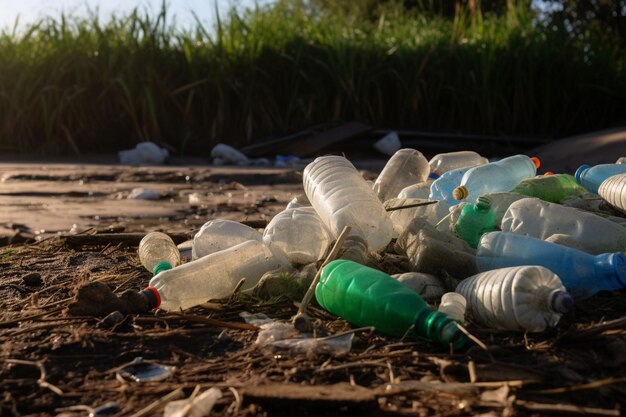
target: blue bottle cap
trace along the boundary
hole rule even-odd
[[[432,179],[436,179],[440,177],[440,175],[434,172],[430,172],[429,176],[428,178]]]
[[[550,297],[550,307],[552,311],[563,314],[570,312],[573,308],[574,304],[574,300],[572,296],[568,292],[564,291],[557,290],[552,293]]]
[[[575,176],[576,181],[580,184],[581,184],[581,176],[586,170],[590,168],[590,165],[584,164],[585,165],[581,165],[576,171],[574,176]]]

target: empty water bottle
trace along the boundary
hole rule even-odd
[[[430,172],[428,162],[421,152],[414,149],[405,148],[397,151],[388,161],[375,182],[373,188],[381,202],[384,202],[391,198],[396,197],[401,190],[410,185],[418,183],[422,183],[426,181]]]
[[[464,174],[460,184],[453,192],[453,197],[458,200],[463,200],[469,198],[475,200],[480,196],[489,192],[510,191],[518,185],[523,179],[534,177],[540,164],[538,158],[531,158],[525,155],[517,155],[505,158],[498,161],[472,168]]]
[[[194,237],[192,248],[192,259],[196,259],[234,246],[240,243],[250,240],[263,241],[263,236],[259,231],[241,223],[230,220],[215,219],[205,223]]]
[[[467,302],[464,296],[458,293],[454,292],[449,292],[441,295],[441,301],[438,308],[438,311],[445,314],[454,320],[461,323],[465,322],[465,314],[467,306]]]
[[[367,264],[369,249],[368,251],[367,243],[364,239],[359,236],[352,235],[346,237],[341,248],[339,252],[338,259],[342,259],[349,260],[362,264]]]
[[[445,292],[445,286],[441,279],[431,274],[416,272],[404,272],[406,273],[395,274],[391,277],[400,282],[408,288],[414,291],[422,297],[425,301],[432,302],[440,300]]]
[[[164,233],[158,232],[150,232],[139,242],[138,253],[141,264],[149,271],[155,275],[164,270],[170,269],[181,263],[180,252],[176,245],[170,237]]]
[[[411,185],[404,188],[398,193],[397,198],[413,198],[428,199],[430,192],[430,188],[433,181],[431,178],[426,181],[421,183]]]
[[[540,265],[549,269],[560,277],[563,284],[571,295],[580,299],[590,297],[602,290],[618,290],[626,287],[626,256],[621,253],[607,253],[594,256],[584,252],[557,244],[513,233],[497,232],[492,232],[482,236],[477,252],[477,265],[481,271],[520,265]]]
[[[161,308],[168,311],[176,311],[193,307],[213,299],[220,299],[231,295],[241,280],[246,278],[240,289],[244,291],[253,288],[265,273],[271,271],[286,271],[291,270],[291,266],[285,255],[275,248],[270,250],[263,242],[255,240],[249,240],[228,249],[205,256],[172,269],[163,271],[153,277],[149,282],[149,286],[144,292],[151,301],[151,308]]]
[[[374,326],[379,332],[393,336],[402,337],[410,333],[439,343],[447,347],[451,344],[456,350],[466,343],[465,336],[460,331],[453,320],[443,314],[432,310],[419,295],[383,272],[351,261],[343,260],[334,260],[323,268],[320,281],[315,290],[316,299],[321,306],[332,313],[337,315],[358,326]]]
[[[376,194],[368,185],[353,165],[345,158],[338,156],[325,156],[317,158],[305,168],[303,175],[303,184],[306,195],[322,220],[336,239],[346,225],[351,227],[351,233],[362,237],[367,242],[369,250],[376,251],[384,249],[393,237],[393,224],[386,211]]]
[[[406,199],[394,198],[386,201],[384,205],[388,212],[394,227],[394,237],[399,236],[415,218],[424,218],[431,224],[435,225],[449,213],[449,206],[445,201],[433,202],[432,200],[414,199]]]
[[[446,172],[459,168],[472,167],[489,163],[488,159],[473,151],[459,151],[455,152],[441,153],[434,156],[429,162],[430,171],[440,176]]]
[[[489,193],[485,194],[481,197],[489,202],[492,213],[493,212],[495,219],[495,224],[499,227],[506,212],[510,206],[512,204],[517,201],[529,197],[524,195],[513,192],[497,192],[495,193]]]
[[[626,174],[618,174],[610,177],[603,181],[599,187],[598,194],[612,206],[622,211],[626,211]]]
[[[617,226],[614,222],[598,215],[581,210],[533,198],[527,198],[514,202],[507,211],[500,226],[502,231],[525,235],[560,244],[595,254],[610,252],[626,251],[626,229]]]
[[[478,324],[497,329],[517,331],[540,332],[557,324],[562,314],[570,311],[573,305],[572,298],[566,291],[558,276],[546,268],[539,266],[519,266],[508,268],[502,268],[480,273],[464,280],[457,286],[456,291],[465,297],[469,312],[474,320]]]
[[[494,214],[491,208],[490,202],[487,198],[479,197],[476,203],[464,206],[458,219],[454,227],[456,234],[468,243],[472,248],[476,248],[480,239],[483,234],[497,229],[498,225],[496,223]]]
[[[474,167],[465,167],[448,171],[443,174],[432,183],[431,185],[429,197],[430,199],[439,201],[444,200],[451,206],[459,204],[459,201],[454,198],[453,195],[454,190],[459,186],[464,175],[468,171]]]
[[[269,247],[276,246],[284,252],[291,263],[303,265],[314,262],[322,258],[326,252],[332,240],[332,236],[313,207],[302,207],[298,208],[287,209],[277,214],[268,224],[263,234],[263,240]]]
[[[583,165],[578,168],[575,173],[576,181],[591,192],[597,194],[600,186],[602,182],[611,176],[626,173],[626,164],[602,164],[594,166]]]
[[[579,185],[576,181],[575,177],[567,174],[555,174],[553,175],[544,175],[526,179],[520,182],[512,191],[513,192],[541,199],[549,202],[560,203],[567,199],[581,196],[587,192],[585,188]]]

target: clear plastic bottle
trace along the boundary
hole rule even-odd
[[[603,181],[599,187],[598,194],[612,206],[624,212],[626,211],[626,174],[619,174],[610,177]]]
[[[516,331],[540,332],[545,330],[547,326],[554,327],[558,322],[562,314],[570,311],[574,305],[571,297],[566,291],[558,276],[546,268],[533,265],[497,269],[479,273],[462,281],[455,290],[465,297],[470,314],[477,323],[496,329]]]
[[[436,154],[429,162],[430,170],[440,176],[446,172],[460,168],[470,167],[487,164],[489,162],[488,159],[473,151],[469,151],[460,151]]]
[[[602,182],[611,176],[626,173],[626,164],[600,164],[595,166],[583,165],[576,170],[575,175],[576,181],[591,192],[597,194],[600,186]]]
[[[161,271],[173,268],[181,263],[180,252],[173,240],[166,234],[161,232],[151,232],[143,237],[139,244],[138,253],[141,264],[149,271],[156,275]]]
[[[438,311],[445,314],[457,322],[464,323],[465,319],[465,314],[467,306],[467,302],[464,296],[458,293],[454,292],[449,292],[441,295],[441,301],[438,308]]]
[[[499,227],[506,212],[510,206],[512,204],[517,201],[529,197],[525,195],[512,192],[498,192],[494,193],[488,193],[483,195],[482,198],[488,200],[492,211],[494,213],[496,225]]]
[[[469,170],[464,174],[459,186],[453,190],[453,199],[462,200],[469,198],[474,201],[480,196],[489,192],[510,191],[518,185],[523,179],[534,177],[540,164],[538,158],[531,158],[525,155],[514,155],[491,163],[474,167]]]
[[[337,315],[358,326],[374,326],[378,332],[401,338],[410,332],[417,336],[438,342],[447,348],[451,344],[456,349],[461,348],[466,342],[465,336],[461,333],[454,321],[443,314],[433,311],[419,295],[383,272],[351,261],[336,259],[323,268],[320,281],[315,290],[316,299],[321,306],[332,313]]]
[[[527,198],[514,202],[504,215],[500,228],[502,231],[525,235],[575,248],[593,254],[597,254],[609,252],[626,251],[626,229],[617,226],[613,221],[589,212],[533,198]]]
[[[446,201],[451,206],[458,204],[460,202],[453,197],[453,192],[460,184],[463,177],[466,172],[474,167],[465,167],[452,170],[446,172],[436,179],[434,181],[431,185],[429,197],[431,200]]]
[[[276,246],[284,252],[291,263],[302,265],[315,262],[323,257],[333,239],[331,234],[322,221],[313,207],[303,207],[287,209],[274,216],[265,229],[263,235],[263,242],[270,247]]]
[[[436,225],[442,219],[449,214],[449,206],[444,200],[430,204],[387,211],[393,223],[394,229],[394,237],[398,236],[406,229],[413,219],[420,218],[424,218],[431,224]],[[407,206],[426,203],[433,200],[413,199],[406,199],[394,198],[386,201],[384,205],[387,210]]]
[[[230,296],[241,280],[246,279],[240,290],[244,291],[254,287],[266,272],[277,270],[289,271],[291,266],[285,255],[276,249],[270,249],[262,242],[255,240],[249,240],[232,247],[200,258],[173,269],[163,271],[151,278],[146,294],[152,293],[153,308],[161,308],[168,311],[177,311],[181,309],[187,309],[206,302],[211,299],[218,299]]]
[[[367,246],[367,242],[359,236],[351,235],[353,236],[347,236],[343,243],[342,247],[339,253],[338,259],[342,259],[349,260],[365,265],[367,264],[369,251]]]
[[[431,178],[426,181],[421,183],[410,185],[404,188],[398,193],[397,198],[413,198],[428,199],[429,197],[431,184],[434,182]]]
[[[480,196],[475,204],[464,206],[454,228],[457,235],[468,243],[472,248],[476,248],[481,236],[485,233],[496,230],[498,226],[495,220],[495,216],[488,199]]]
[[[406,187],[413,184],[426,182],[430,171],[427,160],[422,153],[414,149],[406,148],[397,151],[388,161],[374,183],[373,189],[382,203],[391,198],[396,197],[401,190]]]
[[[194,237],[192,248],[192,259],[197,259],[202,257],[234,246],[240,243],[250,240],[263,241],[263,235],[257,230],[241,223],[231,220],[215,219],[205,223]]]
[[[346,225],[351,227],[351,233],[362,237],[367,243],[370,251],[378,251],[384,249],[393,237],[393,224],[386,211],[376,194],[369,186],[353,165],[346,158],[338,156],[326,156],[317,158],[305,168],[303,176],[304,190],[312,205],[336,239]]]
[[[581,299],[590,297],[602,290],[618,290],[626,287],[626,256],[621,253],[607,253],[594,256],[584,252],[546,241],[512,233],[498,232],[491,232],[482,236],[477,252],[477,265],[481,271],[485,271],[499,268],[522,265],[540,265],[549,269],[560,277],[563,284],[572,296]]]
[[[616,164],[626,164],[626,157],[622,156],[623,157],[618,158],[616,162]]]
[[[539,198],[548,202],[559,203],[567,199],[581,196],[587,192],[585,188],[579,185],[576,181],[575,177],[567,174],[556,174],[552,175],[544,175],[526,179],[520,182],[512,191],[513,192],[533,197]]]
[[[431,274],[416,272],[406,272],[404,273],[391,275],[393,278],[400,282],[408,288],[414,291],[418,294],[425,300],[428,302],[439,301],[445,292],[444,284],[441,279]]]

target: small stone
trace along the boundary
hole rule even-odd
[[[43,284],[43,280],[40,274],[36,272],[32,272],[23,276],[22,279],[23,284],[29,286],[40,286]]]

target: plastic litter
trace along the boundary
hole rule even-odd
[[[615,208],[623,212],[626,212],[626,174],[617,174],[619,175],[612,176],[603,181],[600,186],[598,192],[600,196]]]
[[[626,173],[626,164],[601,164],[596,166],[583,165],[578,168],[575,173],[576,181],[589,191],[598,195],[599,188],[603,181],[614,175]]]
[[[528,178],[520,182],[512,191],[513,192],[533,197],[539,198],[548,202],[559,203],[567,199],[583,196],[587,191],[584,187],[580,186],[576,181],[575,177],[567,174],[555,174],[551,175],[536,176],[532,178]]]
[[[478,166],[471,168],[464,174],[459,186],[453,190],[453,198],[460,200],[470,199],[470,201],[474,201],[482,195],[488,192],[510,191],[518,185],[523,179],[534,177],[540,164],[537,158],[531,158],[525,155],[515,155],[487,164]]]
[[[127,199],[138,200],[159,200],[161,197],[160,193],[154,190],[143,188],[133,188],[127,197]]]
[[[418,294],[427,302],[432,302],[439,301],[445,292],[445,288],[441,279],[433,275],[419,272],[408,272],[404,273],[391,275],[393,278]]]
[[[251,240],[263,241],[263,235],[257,230],[241,223],[232,220],[216,219],[205,223],[194,237],[192,248],[192,259],[197,259],[229,248],[246,241]]]
[[[410,185],[404,188],[398,193],[397,198],[408,198],[429,199],[430,192],[430,188],[433,181],[432,179],[428,179],[427,181],[416,184]]]
[[[249,165],[251,162],[248,157],[236,149],[228,145],[221,143],[219,143],[213,147],[211,151],[211,156],[215,160],[212,162],[216,165],[238,165],[242,166]]]
[[[438,311],[447,315],[447,316],[460,323],[465,323],[465,315],[467,304],[467,302],[464,296],[458,293],[454,292],[447,292],[441,296],[441,303],[439,304]]]
[[[622,156],[623,157],[618,158],[616,162],[614,163],[619,164],[626,164],[626,157]]]
[[[140,261],[144,267],[155,275],[164,270],[173,268],[181,263],[180,251],[172,240],[167,234],[160,232],[151,232],[143,237],[139,244],[138,253]]]
[[[163,413],[163,417],[204,417],[209,415],[217,401],[222,397],[222,391],[216,388],[211,388],[195,396],[193,396],[187,399],[172,401],[166,404]]]
[[[406,187],[415,184],[424,182],[428,179],[429,171],[429,167],[428,162],[421,152],[414,149],[406,148],[399,150],[389,159],[374,183],[373,188],[381,202],[386,202],[388,199],[396,197],[401,190]]]
[[[447,347],[451,345],[456,349],[461,348],[467,341],[452,319],[431,309],[419,295],[381,271],[346,260],[334,260],[323,268],[320,281],[316,287],[315,294],[318,303],[327,310],[358,326],[374,326],[378,332],[400,337],[410,334],[437,342]]]
[[[487,164],[490,160],[473,151],[458,151],[456,152],[441,153],[434,156],[429,162],[430,171],[440,176],[446,172],[457,169]]]
[[[429,198],[433,200],[444,200],[451,206],[459,204],[459,200],[455,199],[453,195],[454,190],[459,186],[464,175],[468,171],[474,167],[465,167],[448,171],[444,173],[432,182],[430,190]]]
[[[423,218],[433,225],[437,225],[441,220],[449,214],[449,206],[445,201],[433,202],[432,200],[414,199],[405,199],[393,198],[385,202],[384,206],[388,210],[389,216],[393,223],[394,231],[394,237],[398,236],[407,229],[408,225],[416,218]]]
[[[386,155],[391,156],[401,148],[401,143],[398,134],[394,131],[392,131],[374,143],[373,147],[380,152]]]
[[[527,198],[514,202],[506,212],[501,224],[502,231],[525,235],[571,247],[594,254],[610,252],[626,251],[626,229],[617,226],[614,222],[595,214],[533,198]]]
[[[169,150],[160,147],[152,142],[146,142],[142,142],[136,145],[134,149],[119,151],[118,153],[119,163],[127,165],[159,165],[164,163],[169,156]]]
[[[480,273],[464,280],[457,286],[456,292],[464,296],[467,302],[469,312],[474,320],[479,324],[498,329],[517,331],[540,332],[557,324],[562,314],[571,310],[573,305],[571,297],[566,291],[558,276],[546,268],[539,266],[517,266],[519,267],[503,268]]]
[[[326,156],[317,158],[304,169],[303,180],[304,191],[312,205],[335,238],[340,234],[344,227],[349,225],[352,229],[351,233],[362,237],[367,242],[369,250],[376,251],[384,249],[393,237],[393,224],[385,209],[375,193],[368,185],[353,165],[345,158],[338,156]]]
[[[481,271],[520,265],[540,265],[547,268],[558,275],[568,292],[576,298],[581,299],[590,297],[602,290],[618,290],[626,287],[626,256],[622,253],[607,253],[594,256],[579,250],[529,237],[512,233],[498,232],[491,232],[482,237],[477,253],[477,265]]]
[[[254,287],[265,273],[271,271],[288,271],[292,268],[285,255],[275,248],[270,249],[262,242],[255,240],[249,240],[230,248],[211,254],[169,270],[163,271],[156,275],[150,280],[149,287],[143,291],[151,302],[151,308],[159,308],[169,311],[183,310],[206,302],[212,299],[220,299],[231,295],[241,280],[245,279],[240,291],[245,291]]]
[[[489,199],[483,197],[479,197],[476,203],[464,206],[454,228],[457,235],[468,243],[472,248],[476,248],[483,234],[494,230],[498,227]]]
[[[131,380],[137,382],[150,382],[161,381],[166,379],[173,374],[176,368],[171,366],[161,365],[157,363],[145,361],[141,356],[134,359],[134,360],[118,369],[117,374],[121,377],[127,380]]]

